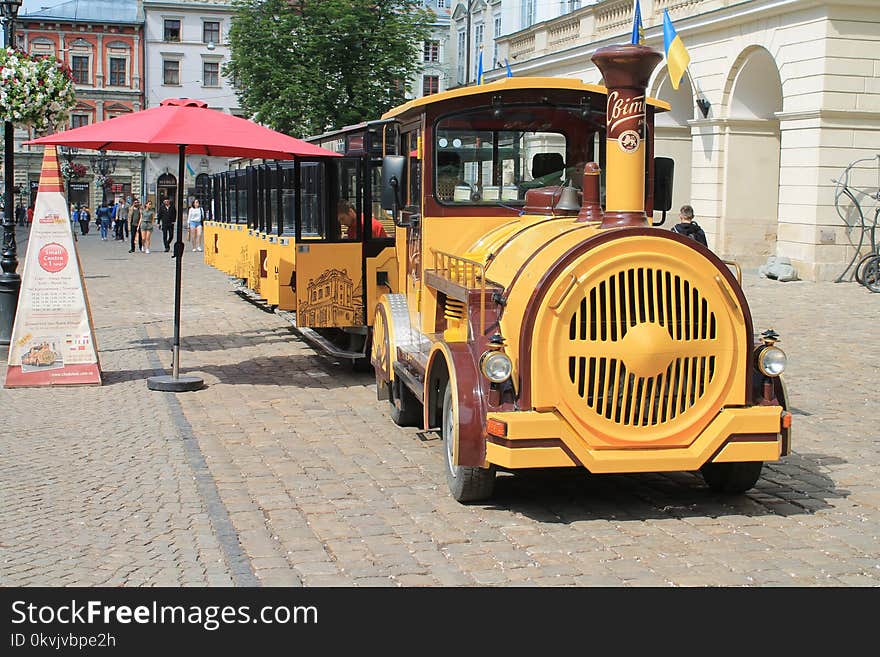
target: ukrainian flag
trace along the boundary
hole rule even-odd
[[[668,14],[668,10],[664,10],[663,25],[665,57],[670,78],[673,88],[677,91],[681,79],[690,61],[690,56],[683,43],[676,31]]]
[[[476,84],[480,86],[483,82],[483,50],[481,45],[479,53],[478,66]]]
[[[633,25],[631,39],[631,44],[635,45],[644,44],[645,42],[644,28],[643,27],[639,0],[635,0]]]
[[[195,172],[194,170],[189,163],[190,162],[186,162],[186,168],[188,172],[191,176],[195,176]]]

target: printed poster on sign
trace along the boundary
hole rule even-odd
[[[54,148],[47,148],[44,154],[43,168],[21,278],[21,288],[10,346],[5,387],[30,386],[100,384],[101,378],[94,333],[66,201],[63,192]]]

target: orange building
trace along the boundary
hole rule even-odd
[[[20,15],[16,21],[17,45],[31,53],[50,54],[69,65],[76,80],[77,103],[71,112],[70,124],[59,128],[78,127],[140,110],[144,107],[144,88],[143,18],[137,0],[94,0],[90,2],[63,2],[52,7]],[[94,209],[103,200],[111,201],[120,196],[139,196],[142,188],[143,154],[107,152],[103,175],[92,166],[93,151],[70,153],[68,161],[86,166],[86,175],[67,180],[69,198],[73,204],[87,204]],[[21,187],[23,196],[30,192],[30,203],[34,201],[42,160],[42,148],[22,146],[22,142],[34,136],[31,130],[19,129],[16,134],[16,184]]]

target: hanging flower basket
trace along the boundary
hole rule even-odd
[[[32,127],[37,133],[49,132],[66,125],[76,100],[73,76],[69,68],[52,56],[31,55],[25,52],[9,48],[0,48],[0,120],[8,121],[16,125]]]
[[[77,179],[85,176],[87,172],[86,167],[79,163],[71,163],[63,160],[60,166],[62,177],[67,181]]]

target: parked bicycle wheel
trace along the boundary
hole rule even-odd
[[[864,275],[865,265],[873,259],[877,257],[878,253],[871,252],[861,258],[855,268],[855,279],[860,285],[865,285]]]
[[[874,255],[865,263],[862,272],[863,285],[873,292],[880,293],[880,255]]]

